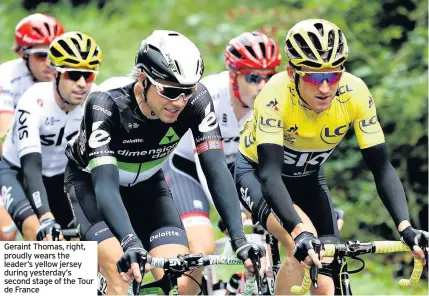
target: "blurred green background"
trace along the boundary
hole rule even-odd
[[[287,30],[295,23],[306,18],[325,18],[337,24],[344,32],[348,40],[350,57],[347,67],[348,71],[361,78],[367,83],[376,102],[379,118],[386,136],[391,160],[403,183],[407,196],[413,225],[428,230],[428,138],[427,134],[428,116],[428,1],[408,0],[345,0],[341,1],[325,0],[267,0],[263,1],[225,0],[212,1],[202,0],[135,1],[131,0],[77,1],[56,0],[44,1],[56,3],[36,5],[41,1],[1,0],[0,5],[0,29],[2,33],[0,44],[0,63],[15,58],[11,51],[14,29],[19,20],[31,12],[45,12],[57,17],[68,31],[77,30],[90,34],[96,39],[104,53],[103,62],[96,82],[100,83],[108,77],[126,74],[133,65],[134,57],[142,39],[156,29],[171,29],[183,33],[196,43],[202,52],[206,67],[205,76],[224,70],[223,51],[229,40],[244,31],[261,30],[274,38],[282,47]],[[355,239],[363,241],[399,238],[393,222],[379,198],[371,175],[363,162],[353,132],[349,133],[326,164],[326,175],[336,206],[345,210],[346,223],[341,235],[344,240]],[[352,276],[352,288],[356,294],[417,294],[428,295],[427,281],[422,281],[416,289],[404,291],[398,288],[393,279],[403,273],[410,274],[411,256],[368,257],[366,271]],[[221,269],[221,278],[228,279],[230,268]],[[213,211],[213,221],[217,221],[217,215]],[[282,68],[287,63],[283,55]],[[79,2],[90,2],[83,5],[75,5]],[[427,279],[427,267],[424,274]]]

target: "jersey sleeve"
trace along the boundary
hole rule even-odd
[[[370,92],[364,82],[359,79],[358,88],[356,92],[355,117],[354,121],[353,121],[355,133],[358,141],[359,147],[362,149],[377,145],[385,142],[384,134],[380,124],[378,120],[375,103],[374,99],[372,97]]]
[[[200,154],[208,150],[215,149],[223,150],[222,139],[218,121],[215,112],[213,102],[209,93],[203,84],[198,84],[198,88],[197,92],[190,101],[191,107],[189,113],[192,133],[193,135],[197,153]]]
[[[256,98],[254,108],[254,118],[255,124],[254,128],[255,142],[256,146],[262,144],[268,143],[271,144],[275,144],[283,146],[283,111],[285,107],[285,103],[281,101],[277,91],[275,90],[274,85],[267,84],[261,91]]]
[[[114,129],[114,117],[119,116],[118,109],[114,101],[110,97],[109,95],[103,92],[95,92],[90,94],[85,105],[85,111],[83,123],[83,129],[82,133],[79,137],[79,145],[80,153],[86,153],[88,161],[88,166],[91,170],[96,167],[106,164],[117,164],[114,149],[113,133]]]
[[[31,96],[32,92],[32,88],[29,88],[23,95],[19,101],[14,117],[14,126],[12,130],[13,134],[12,139],[15,140],[16,149],[18,152],[18,157],[21,158],[25,155],[31,153],[41,153],[40,129],[41,115],[43,106],[38,104],[35,97]]]
[[[4,81],[4,80],[0,78],[0,114],[4,112],[14,113],[14,99],[12,91],[10,82]]]

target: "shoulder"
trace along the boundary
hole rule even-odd
[[[214,100],[220,99],[223,96],[229,91],[229,71],[225,71],[218,74],[210,75],[202,79],[200,82],[202,84],[206,87],[212,98]]]
[[[23,94],[18,103],[19,106],[30,104],[36,104],[42,107],[50,102],[55,102],[54,98],[53,87],[54,87],[52,82],[38,82],[30,86]]]
[[[20,80],[25,79],[31,78],[31,76],[23,59],[19,58],[21,59],[17,59],[6,62],[0,65],[0,71],[2,74],[0,77],[0,82],[1,84],[5,84],[9,83],[12,84]]]
[[[339,84],[337,94],[339,103],[347,103],[354,107],[357,112],[356,108],[364,108],[372,98],[369,90],[366,84],[363,80],[356,76],[351,74],[352,73],[345,72]]]
[[[108,92],[108,91],[124,87],[134,82],[135,80],[131,78],[127,77],[113,77],[104,81],[100,84],[94,88],[95,91]]]
[[[290,86],[292,82],[290,80],[287,72],[280,72],[272,77],[266,85],[262,89],[259,93],[256,98],[254,107],[255,111],[259,110],[263,108],[267,107],[276,111],[280,110],[284,110],[284,106],[287,104],[288,98],[291,94]]]

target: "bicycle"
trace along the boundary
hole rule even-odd
[[[363,270],[365,266],[365,261],[358,256],[365,254],[377,253],[379,254],[384,253],[404,252],[411,251],[407,245],[400,241],[376,241],[365,243],[361,243],[358,241],[350,241],[346,243],[328,244],[324,245],[325,256],[334,257],[333,263],[322,263],[323,267],[319,272],[323,273],[323,269],[330,267],[335,268],[336,266],[338,277],[333,277],[335,288],[335,295],[352,295],[350,284],[349,274],[357,273]],[[294,286],[290,289],[293,295],[303,295],[308,292],[312,283],[317,288],[317,269],[313,266],[310,270],[306,269],[304,275],[303,281],[301,286]],[[414,259],[414,267],[410,279],[402,279],[398,282],[400,287],[413,287],[417,285],[421,276],[423,269],[423,264],[419,259]],[[360,261],[363,265],[356,270],[348,271],[346,257]],[[428,247],[426,242],[424,248],[426,259],[427,260]]]
[[[183,255],[178,255],[177,258],[170,258],[154,257],[148,256],[147,263],[150,263],[152,268],[164,268],[164,276],[159,280],[149,283],[141,285],[134,280],[128,290],[128,295],[149,295],[153,294],[166,295],[178,295],[177,279],[183,275],[189,277],[195,281],[200,288],[201,294],[204,288],[191,276],[184,273],[200,267],[216,265],[243,265],[242,261],[236,257],[232,256],[214,255],[209,255],[205,256],[201,254],[187,254]],[[259,256],[256,249],[250,257],[255,268],[255,272],[253,276],[247,276],[246,282],[243,291],[243,295],[252,295],[256,290],[258,295],[261,295],[260,287],[261,281],[259,274]],[[106,295],[107,282],[99,269],[98,276],[99,282],[98,291],[98,295]],[[74,229],[67,229],[61,230],[64,239],[79,238],[79,229]],[[53,233],[53,240],[58,240],[60,233]],[[144,274],[144,266],[141,266],[141,273]]]
[[[261,288],[263,295],[274,295],[274,286],[277,274],[281,265],[279,248],[277,239],[263,228],[260,224],[253,224],[251,220],[248,219],[243,222],[244,229],[251,228],[252,232],[251,234],[246,234],[247,241],[264,247],[267,252],[266,257],[266,272],[261,284]],[[245,285],[246,277],[241,273],[234,273],[228,283],[221,281],[216,282],[216,270],[215,266],[209,266],[204,269],[202,284],[204,295],[224,295],[226,289],[230,293],[239,293],[243,291]],[[218,227],[226,236],[216,241],[215,255],[231,256],[233,253],[229,238],[225,232],[226,226],[219,219]]]

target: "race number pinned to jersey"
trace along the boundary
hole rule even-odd
[[[111,140],[111,138],[108,132],[105,131],[97,128],[104,122],[102,121],[98,121],[93,123],[92,128],[92,132],[88,141],[89,146],[94,149],[98,148],[109,143]]]
[[[216,118],[214,111],[211,111],[211,107],[210,103],[206,106],[205,111],[205,116],[201,123],[199,124],[198,128],[200,132],[208,132],[217,128],[219,124]]]

